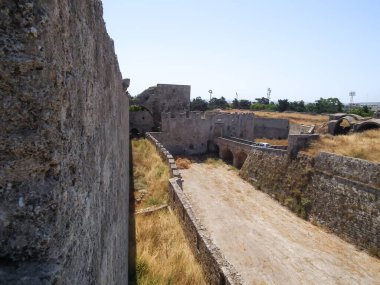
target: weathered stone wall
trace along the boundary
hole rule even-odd
[[[185,235],[189,242],[191,248],[194,255],[201,265],[207,280],[209,284],[242,284],[240,277],[234,268],[222,255],[220,251],[209,237],[209,235],[196,216],[188,199],[184,194],[182,188],[182,178],[176,166],[172,156],[160,142],[149,133],[145,136],[155,145],[163,160],[167,162],[171,170],[171,178],[169,181],[169,204],[174,211],[178,218],[184,231]]]
[[[190,111],[190,93],[191,87],[188,85],[160,84],[157,84],[157,86],[151,87],[146,90],[137,96],[135,100],[136,104],[143,106],[149,110],[153,117],[154,123],[155,128],[159,129],[161,126],[161,113],[166,112],[175,112]]]
[[[122,89],[122,80],[112,42],[107,34],[102,17],[102,3],[97,0],[69,1],[35,1],[0,1],[0,125],[1,149],[0,188],[0,284],[125,284],[127,279],[128,199],[128,99]]]
[[[261,118],[257,118],[252,114],[243,113],[199,112],[189,112],[185,113],[162,113],[162,134],[160,135],[160,142],[166,146],[172,154],[198,154],[205,153],[210,149],[210,145],[215,137],[226,136],[240,138],[246,140],[252,141],[257,137],[281,137],[288,133],[288,125],[287,120],[276,119],[264,120]],[[257,136],[255,130],[259,130]],[[156,132],[154,136],[159,135]]]
[[[148,111],[144,110],[145,111],[134,111],[130,112],[130,128],[131,130],[135,129],[139,131],[137,132],[143,133],[152,131],[152,129],[154,125],[152,114]]]
[[[288,137],[289,131],[289,121],[286,119],[277,119],[265,118],[255,117],[254,122],[254,137],[257,138],[280,139],[285,139]]]
[[[315,159],[314,171],[315,171],[307,190],[312,206],[310,210],[310,219],[331,229],[333,232],[349,241],[369,250],[380,257],[380,164],[358,159],[335,155],[328,153],[319,153]]]
[[[281,202],[302,217],[324,225],[339,236],[375,254],[380,254],[380,176],[380,164],[352,158],[326,153],[320,153],[314,158],[299,154],[291,160],[286,151],[256,148],[251,151],[240,172],[242,177]]]

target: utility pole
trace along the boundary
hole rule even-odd
[[[350,107],[353,107],[354,101],[354,96],[356,96],[356,92],[352,91],[350,93],[349,91],[350,101]]]
[[[210,95],[210,100],[211,102],[213,91],[211,89],[208,91]]]
[[[269,103],[270,101],[271,92],[272,92],[270,88],[268,88],[267,91],[267,97]]]
[[[238,100],[238,93],[236,91],[236,100]]]

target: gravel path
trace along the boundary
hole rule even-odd
[[[226,258],[236,269],[247,284],[380,284],[380,261],[358,250],[354,246],[298,217],[264,193],[257,190],[239,177],[237,172],[225,165],[219,166],[213,166],[202,163],[193,163],[190,168],[181,171],[184,179],[184,191],[189,197],[195,212],[207,229],[215,243],[219,247]]]

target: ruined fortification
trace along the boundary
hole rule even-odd
[[[131,129],[134,128],[138,131],[141,132],[156,130],[156,131],[161,129],[161,113],[172,112],[181,112],[190,110],[190,93],[191,87],[188,85],[162,84],[157,84],[157,86],[150,87],[137,96],[134,100],[133,104],[146,108],[145,114],[141,114],[141,112],[131,112]],[[150,124],[151,120],[153,124]]]
[[[205,153],[208,151],[217,151],[213,142],[214,138],[223,136],[240,138],[241,139],[252,141],[257,138],[287,138],[289,130],[289,124],[288,120],[282,119],[274,119],[260,118],[251,113],[247,114],[243,113],[201,112],[187,112],[183,113],[162,113],[162,132],[152,134],[174,154],[188,154],[192,155]]]
[[[98,0],[68,1],[20,1],[0,1],[0,117],[1,156],[0,179],[0,284],[125,284],[127,279],[128,199],[128,166],[129,160],[128,145],[128,99],[122,88],[122,80],[112,42],[107,33],[102,18],[102,3]]]

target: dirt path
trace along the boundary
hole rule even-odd
[[[190,199],[196,213],[208,230],[215,243],[219,247],[226,258],[236,269],[247,284],[380,284],[380,261],[363,252],[359,251],[352,245],[331,234],[325,232],[319,228],[299,218],[265,194],[259,191],[239,177],[236,171],[230,170],[228,166],[212,166],[205,164],[193,163],[190,169],[182,170],[184,181],[184,190]]]

